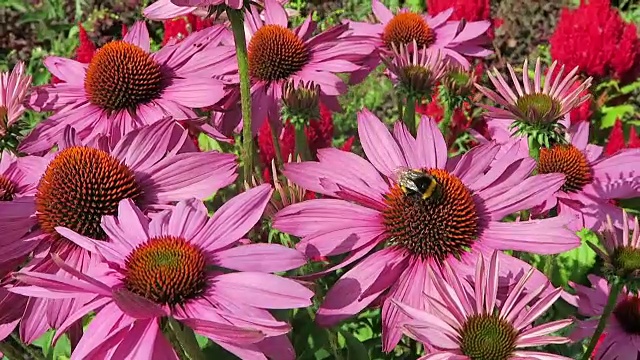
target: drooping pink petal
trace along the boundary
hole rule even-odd
[[[266,272],[280,272],[298,268],[306,263],[306,258],[298,251],[276,244],[252,244],[248,245],[239,246],[216,252],[214,256],[214,263],[218,266],[241,271]]]
[[[313,295],[313,292],[292,280],[283,278],[275,275],[253,272],[244,272],[240,273],[230,273],[216,276],[214,284],[217,295],[231,300],[235,300],[245,304],[260,308],[275,309],[287,309],[310,306],[311,302],[310,299]]]

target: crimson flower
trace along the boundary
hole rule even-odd
[[[564,64],[569,68],[578,66],[582,72],[594,77],[611,77],[628,81],[634,70],[640,66],[640,43],[635,25],[624,21],[618,11],[610,5],[610,0],[581,0],[580,6],[574,10],[563,9],[555,31],[550,40],[552,58]]]
[[[610,156],[622,149],[631,148],[640,148],[640,138],[637,134],[635,129],[632,125],[629,135],[629,140],[625,141],[623,129],[623,125],[619,118],[617,119],[611,132],[607,143],[604,148],[605,155]]]
[[[212,19],[208,18],[204,18],[191,14],[187,14],[186,16],[182,16],[169,20],[163,21],[164,32],[162,45],[165,45],[175,39],[176,42],[179,42],[191,33],[197,31],[207,28],[213,25]]]

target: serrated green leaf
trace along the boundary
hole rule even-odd
[[[614,106],[612,107],[604,106],[600,109],[604,115],[602,118],[601,127],[603,129],[611,127],[615,124],[616,119],[620,118],[621,119],[627,114],[632,114],[635,110],[634,106],[630,104],[621,104],[623,105]]]
[[[340,334],[344,337],[346,345],[348,352],[348,360],[369,360],[370,358],[368,352],[366,348],[354,335],[347,331],[340,330]]]
[[[584,229],[577,234],[581,239],[581,246],[577,248],[555,256],[553,269],[552,280],[553,284],[557,286],[566,286],[569,281],[578,282],[585,282],[587,273],[588,274],[595,263],[596,259],[596,253],[588,246],[587,242],[598,243],[597,235],[588,229]]]

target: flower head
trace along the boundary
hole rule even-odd
[[[540,211],[545,211],[557,206],[558,213],[572,214],[575,220],[570,227],[576,231],[585,227],[591,229],[599,229],[609,215],[617,226],[621,228],[625,221],[619,208],[611,204],[609,200],[618,199],[624,199],[636,197],[640,188],[640,150],[636,149],[621,151],[610,157],[602,156],[602,147],[588,143],[590,126],[588,122],[582,122],[570,128],[564,144],[556,144],[548,148],[541,148],[538,163],[538,172],[542,174],[560,173],[565,175],[565,179],[561,188],[548,199]]]
[[[324,271],[320,275],[356,262],[329,291],[317,314],[316,321],[323,326],[333,325],[358,313],[378,298],[382,298],[383,340],[385,351],[391,351],[402,336],[396,326],[403,319],[391,304],[392,299],[431,311],[421,300],[422,292],[432,293],[434,284],[427,274],[430,269],[437,273],[446,262],[463,276],[474,273],[469,266],[492,249],[516,249],[526,251],[554,253],[573,248],[580,243],[575,234],[564,227],[569,220],[562,218],[504,223],[501,219],[512,213],[535,206],[541,198],[558,190],[565,178],[561,174],[529,176],[535,165],[532,159],[514,156],[513,148],[497,161],[500,165],[490,166],[500,147],[494,143],[476,147],[461,156],[449,159],[445,142],[434,121],[424,116],[418,128],[418,138],[411,137],[403,123],[397,122],[392,135],[370,111],[365,110],[358,115],[358,133],[368,161],[355,154],[330,148],[318,150],[318,161],[286,165],[284,174],[305,189],[331,197],[311,200],[289,206],[276,215],[273,226],[278,230],[301,237],[297,247],[309,257],[349,254],[344,262]],[[433,185],[433,191],[419,194],[407,191],[396,175],[399,168],[412,170],[421,180]],[[529,266],[517,259],[504,256],[506,266],[501,269],[511,279]],[[536,274],[537,279],[544,279],[543,274]]]
[[[637,75],[633,72],[640,64],[640,41],[638,37],[636,25],[631,22],[625,22],[617,9],[610,4],[610,0],[582,0],[577,8],[573,9],[567,8],[563,9],[554,32],[549,41],[552,58],[571,67],[579,67],[582,73],[599,78],[607,76],[625,80],[632,80]]]
[[[482,359],[501,360],[528,358],[560,359],[569,360],[566,357],[521,349],[550,344],[562,344],[570,342],[569,338],[549,335],[566,327],[573,322],[569,319],[555,321],[548,323],[531,326],[560,296],[562,288],[555,289],[546,294],[542,293],[549,284],[544,284],[528,295],[523,297],[523,290],[534,272],[533,268],[519,278],[518,282],[502,303],[498,305],[498,284],[500,264],[498,258],[498,253],[494,252],[488,265],[481,257],[476,267],[475,281],[468,284],[460,281],[459,277],[450,266],[445,265],[444,277],[430,273],[437,294],[427,293],[427,300],[438,312],[438,317],[406,304],[395,302],[398,307],[409,319],[402,324],[403,331],[409,336],[434,348],[426,358],[472,360]],[[532,301],[535,296],[541,296],[538,300]]]
[[[487,40],[484,35],[490,25],[490,21],[472,21],[468,22],[450,21],[453,11],[453,7],[433,15],[412,13],[407,9],[402,9],[395,15],[378,0],[372,0],[372,10],[378,22],[374,24],[350,21],[349,25],[354,35],[367,37],[369,42],[375,45],[377,53],[384,56],[393,50],[393,45],[399,48],[403,45],[410,45],[415,41],[418,47],[430,50],[439,50],[443,60],[459,64],[465,68],[471,66],[465,56],[485,58],[493,52],[482,47]],[[380,59],[374,57],[361,64],[363,68],[352,78],[352,82],[359,82],[378,66]]]
[[[78,359],[101,355],[115,348],[128,355],[121,347],[129,346],[137,358],[177,357],[159,330],[159,320],[169,316],[212,340],[241,358],[249,358],[280,351],[287,358],[293,358],[291,345],[284,335],[291,329],[285,322],[277,321],[266,309],[285,309],[309,306],[313,292],[294,281],[271,274],[296,268],[305,263],[304,257],[295,250],[273,244],[256,244],[242,245],[238,242],[259,220],[272,193],[270,185],[263,185],[247,191],[226,202],[210,219],[203,203],[195,199],[186,199],[149,220],[130,198],[118,203],[118,216],[106,216],[102,222],[103,231],[109,233],[110,242],[95,240],[63,227],[55,228],[64,236],[90,253],[105,259],[106,263],[97,265],[87,274],[54,255],[52,260],[62,271],[56,277],[33,270],[16,275],[20,281],[40,287],[38,292],[29,291],[29,287],[15,287],[10,290],[27,296],[60,297],[91,296],[93,300],[57,329],[63,332],[79,318],[100,307],[72,356]],[[119,321],[118,332],[102,325]],[[275,336],[280,339],[275,347],[268,346]],[[99,272],[105,268],[106,264],[113,270]]]
[[[0,229],[4,230],[0,243],[4,250],[0,255],[0,265],[21,257],[38,248],[38,256],[34,256],[26,268],[35,268],[42,272],[56,272],[49,254],[55,254],[83,271],[92,266],[97,259],[57,231],[62,226],[84,236],[101,241],[108,241],[110,233],[101,226],[103,217],[116,214],[119,202],[124,199],[129,199],[146,211],[159,211],[174,202],[194,197],[204,199],[219,189],[233,182],[237,166],[234,155],[214,152],[198,152],[188,138],[187,132],[168,118],[154,124],[132,131],[115,144],[110,144],[104,137],[90,143],[82,142],[71,127],[66,128],[57,153],[41,157],[21,158],[30,177],[38,177],[35,195],[15,198],[11,201],[0,202]],[[82,301],[69,299],[59,302],[52,300],[38,303],[49,314],[45,320],[52,327],[57,328],[73,310],[82,305]],[[26,320],[39,322],[44,320],[40,317]],[[54,309],[65,309],[57,313]]]
[[[611,315],[608,319],[604,331],[604,336],[595,353],[594,360],[625,359],[640,356],[640,346],[638,346],[640,339],[640,299],[636,293],[623,288],[617,298],[615,306]],[[612,286],[607,280],[594,275],[588,275],[591,287],[578,284],[570,283],[576,292],[575,296],[564,292],[563,298],[578,309],[578,313],[588,319],[577,321],[575,330],[570,335],[571,341],[579,341],[587,337],[591,337],[595,331],[608,299]]]
[[[114,136],[116,140],[132,130],[144,125],[153,123],[167,116],[171,116],[178,120],[188,119],[197,117],[193,109],[213,105],[225,95],[223,80],[214,78],[215,70],[223,68],[235,60],[233,47],[220,45],[229,31],[222,26],[213,27],[191,34],[188,41],[164,47],[156,53],[149,53],[149,35],[144,22],[137,22],[122,40],[109,42],[97,51],[88,65],[69,59],[57,57],[45,58],[45,66],[65,83],[49,85],[38,88],[32,97],[30,105],[38,111],[57,111],[54,115],[39,124],[21,144],[20,150],[27,153],[37,153],[49,150],[58,140],[65,126],[71,125],[82,140],[90,141],[101,135]]]
[[[488,73],[491,81],[496,89],[497,93],[481,85],[475,85],[483,94],[503,108],[478,104],[488,111],[488,116],[499,119],[509,119],[513,121],[511,126],[515,128],[516,135],[543,136],[545,140],[544,145],[548,146],[550,142],[560,142],[566,127],[561,121],[572,110],[589,99],[590,95],[581,96],[581,92],[589,87],[591,83],[591,77],[583,82],[576,88],[571,90],[574,83],[578,82],[577,67],[563,77],[564,65],[557,74],[553,74],[558,62],[553,63],[546,73],[543,81],[540,58],[536,62],[533,85],[531,84],[528,72],[528,62],[526,58],[523,66],[522,87],[510,63],[507,64],[516,92],[512,90],[499,72],[494,67],[494,74]]]
[[[279,130],[283,126],[279,122],[283,96],[282,91],[284,83],[289,83],[296,89],[303,84],[314,83],[319,87],[319,100],[334,111],[341,109],[336,97],[346,92],[346,84],[336,75],[340,73],[348,74],[359,69],[358,62],[365,58],[370,57],[374,50],[374,45],[351,35],[346,24],[335,26],[317,35],[313,35],[316,25],[310,16],[297,29],[289,29],[287,15],[283,6],[275,0],[266,0],[265,5],[265,20],[260,16],[256,7],[251,7],[251,12],[246,17],[249,67],[252,85],[252,131],[256,135],[266,118]],[[222,126],[225,134],[240,127],[240,105],[232,107],[225,115]]]
[[[625,221],[628,217],[626,212],[623,208],[622,213],[622,229],[615,227],[609,215],[600,236],[603,249],[589,242],[589,244],[592,248],[604,261],[604,272],[611,281],[618,280],[626,284],[634,289],[638,289],[638,280],[640,280],[640,228],[637,217]],[[631,222],[633,233],[630,232],[630,224]]]
[[[9,128],[19,120],[25,110],[24,102],[32,80],[31,76],[25,74],[24,63],[18,62],[14,67],[11,72],[0,72],[0,138],[7,134]]]
[[[416,98],[429,98],[434,91],[437,84],[444,75],[446,70],[446,63],[442,61],[439,52],[427,51],[427,47],[419,50],[415,39],[412,44],[396,46],[392,44],[393,54],[389,57],[384,57],[383,61],[386,65],[391,75],[392,80],[396,82],[401,92],[405,93],[409,96]],[[410,52],[410,48],[418,49]]]

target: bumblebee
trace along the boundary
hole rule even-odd
[[[417,195],[424,199],[430,198],[438,193],[440,185],[434,177],[423,171],[404,168],[400,168],[395,171],[398,184],[404,193],[408,195]]]

